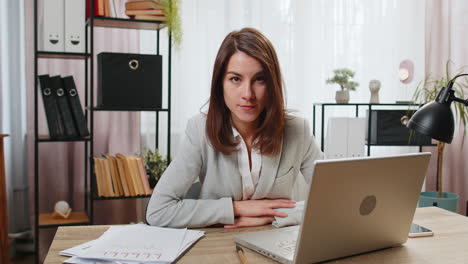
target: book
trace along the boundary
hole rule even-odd
[[[87,0],[86,3],[86,18],[89,18],[91,13],[91,3],[93,6],[93,16],[99,16],[99,4],[97,0]]]
[[[104,15],[105,17],[109,17],[113,16],[111,14],[110,2],[109,1],[111,0],[103,0],[104,4]]]
[[[49,134],[50,138],[59,138],[63,137],[63,133],[62,133],[58,107],[56,100],[56,94],[52,88],[49,75],[39,75],[38,78],[39,89],[40,89],[42,96],[45,113],[48,126]]]
[[[148,178],[144,164],[143,159],[139,157],[135,157],[138,167],[140,173],[139,174],[141,178],[142,181],[145,194],[148,195],[152,194],[152,190],[150,187]]]
[[[129,189],[131,196],[139,195],[136,188],[135,183],[132,177],[131,173],[131,169],[129,166],[129,164],[125,156],[126,155],[120,154],[122,153],[117,153],[116,156],[121,162],[123,167],[125,171],[126,180],[129,187]]]
[[[111,177],[113,182],[114,190],[116,196],[120,196],[124,195],[124,193],[122,187],[122,186],[118,172],[117,165],[115,159],[115,158],[108,154],[104,154],[104,155],[108,161],[110,169]]]
[[[163,16],[164,14],[162,9],[144,9],[140,10],[126,10],[125,13],[127,16],[132,17],[136,15],[158,15]]]
[[[105,16],[105,0],[94,0],[98,2],[98,16]]]
[[[134,19],[139,20],[143,20],[160,21],[166,21],[166,17],[165,16],[149,15],[136,15],[135,14]]]
[[[94,176],[96,188],[97,190],[97,194],[99,197],[103,197],[105,195],[103,187],[102,178],[102,176],[101,165],[97,157],[93,157],[94,163],[94,170],[95,178]]]
[[[137,195],[143,195],[145,194],[139,173],[139,172],[136,160],[132,157],[130,156],[126,156],[127,162],[129,163],[130,171],[131,175],[136,187],[137,193]]]
[[[63,87],[63,83],[61,78],[58,74],[57,76],[50,77],[51,87],[52,85],[53,90],[56,94],[57,102],[59,113],[61,125],[63,129],[63,136],[66,138],[73,138],[78,137],[78,133],[73,120],[72,115],[68,101],[65,91]]]
[[[144,9],[159,9],[163,7],[159,2],[160,1],[145,0],[147,1],[144,0],[140,1],[136,1],[126,2],[125,6],[126,10],[132,10],[139,9],[137,10]]]
[[[73,76],[68,76],[62,78],[64,89],[66,93],[68,102],[70,107],[74,124],[77,129],[78,134],[80,137],[84,137],[89,136],[89,131],[87,125],[87,121],[84,115],[77,89],[76,88]]]
[[[116,5],[115,0],[108,0],[109,2],[110,16],[113,17],[118,17]]]
[[[109,164],[109,160],[108,160],[104,158],[100,158],[100,161],[102,165],[104,176],[105,187],[108,195],[110,197],[115,197],[116,195],[115,191],[114,190],[114,185],[112,179],[112,177]]]
[[[127,182],[126,172],[122,160],[116,157],[114,158],[116,162],[119,175],[122,185],[125,197],[126,196],[132,196],[130,192],[130,190],[129,186]]]

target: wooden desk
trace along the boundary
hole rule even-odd
[[[434,207],[417,208],[414,222],[429,228],[436,234],[432,237],[411,238],[402,246],[341,259],[332,263],[396,263],[400,264],[409,263],[425,264],[430,263],[466,263],[468,259],[468,218],[464,216]],[[272,226],[226,230],[219,228],[202,229],[206,232],[204,237],[195,244],[177,263],[241,263],[235,251],[235,245],[232,239],[233,235],[244,232],[268,229]],[[62,263],[66,258],[58,255],[58,251],[69,248],[99,237],[109,226],[78,226],[74,227],[59,227],[44,263]],[[259,254],[244,248],[249,263],[277,263]]]

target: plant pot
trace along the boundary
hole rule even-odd
[[[156,187],[157,182],[154,176],[149,173],[147,173],[148,181],[149,181],[149,185],[151,189],[154,189],[155,185]]]
[[[445,209],[449,211],[456,212],[457,210],[459,195],[457,194],[445,192],[442,193],[442,198],[438,198],[438,192],[421,192],[419,202],[419,207],[437,206],[437,207]]]
[[[349,102],[349,91],[347,90],[339,90],[341,91],[336,91],[336,93],[335,97],[336,103],[343,104],[345,104]]]

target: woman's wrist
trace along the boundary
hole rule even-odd
[[[238,209],[239,201],[233,201],[233,211],[234,217],[238,217],[239,216]]]

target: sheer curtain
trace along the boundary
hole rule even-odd
[[[463,73],[468,73],[468,52],[467,48],[468,36],[468,26],[466,15],[468,12],[468,2],[464,0],[460,0],[442,1],[432,0],[427,2],[426,13],[426,47],[425,51],[426,69],[426,73],[432,76],[444,76],[446,63],[450,59],[453,63],[451,68],[452,74],[463,68]],[[466,138],[463,145],[463,135],[464,131],[463,124],[459,123],[456,126],[454,138],[452,143],[446,145],[444,153],[443,176],[443,191],[456,193],[460,195],[458,208],[458,212],[462,214],[466,214],[466,202],[468,198],[468,178],[467,180],[468,165],[466,161],[468,154],[468,146]],[[428,185],[432,191],[436,189],[436,185],[435,172],[431,177],[427,179]],[[430,169],[434,171],[437,169],[435,163]],[[458,78],[456,82],[463,82],[462,78]],[[468,91],[465,91],[465,97],[467,97]],[[435,150],[433,155],[438,155]]]
[[[213,65],[216,53],[223,39],[229,32],[245,27],[254,27],[263,32],[272,42],[278,54],[286,86],[287,108],[296,110],[312,123],[312,103],[317,102],[334,102],[336,86],[325,84],[325,80],[332,75],[332,71],[337,68],[348,67],[356,72],[356,79],[360,84],[356,91],[351,93],[351,102],[369,102],[370,96],[368,85],[370,80],[377,79],[381,81],[380,102],[392,103],[398,100],[409,100],[413,90],[419,80],[423,80],[424,72],[424,35],[425,1],[384,0],[380,1],[364,0],[317,0],[313,1],[301,0],[240,0],[236,1],[202,0],[182,1],[183,42],[180,48],[173,51],[172,70],[172,133],[171,137],[172,155],[176,154],[178,142],[183,134],[187,120],[199,111],[208,99]],[[414,81],[408,85],[400,83],[397,75],[400,62],[406,59],[413,60],[415,67]],[[151,140],[154,136],[154,125],[149,114],[143,114],[142,119],[142,133],[143,145],[152,147]],[[155,38],[144,31],[141,37],[141,51],[151,51],[154,44],[150,40]],[[374,147],[371,153],[418,151],[417,148],[395,148],[383,150]],[[353,116],[354,110],[330,109],[330,115]],[[164,137],[160,137],[160,145],[165,144]],[[159,128],[165,131],[164,123]]]
[[[27,197],[28,186],[26,170],[26,161],[27,157],[26,148],[26,116],[25,75],[24,71],[25,63],[24,42],[23,1],[2,1],[0,3],[0,121],[0,133],[5,134],[10,134],[10,137],[5,138],[5,155],[7,198],[9,222],[9,232],[19,232],[29,229],[28,204],[28,195]]]

